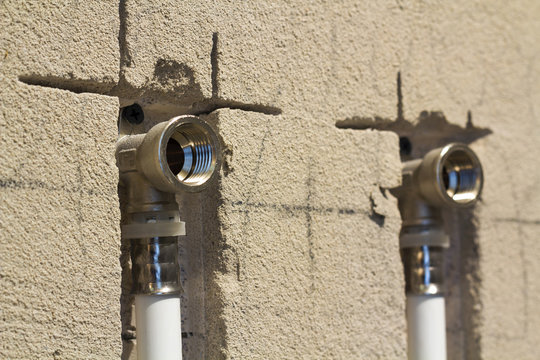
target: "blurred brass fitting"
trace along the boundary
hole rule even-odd
[[[400,245],[405,268],[406,288],[408,294],[440,294],[444,293],[443,270],[443,250],[449,246],[449,239],[443,228],[441,209],[446,208],[463,208],[473,206],[478,199],[483,185],[483,173],[480,161],[474,152],[466,144],[452,143],[440,148],[434,149],[425,155],[423,159],[413,160],[404,163],[402,174],[402,185],[391,192],[397,197],[402,220],[402,229],[400,235]]]

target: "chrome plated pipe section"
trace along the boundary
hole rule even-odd
[[[406,273],[405,276],[408,280],[406,283],[406,290],[407,294],[422,295],[434,295],[444,293],[443,268],[443,247],[428,246],[407,247],[402,250],[402,256]]]
[[[147,294],[160,295],[180,293],[182,289],[180,283],[178,267],[179,268],[177,253],[178,253],[177,240],[177,236],[167,237],[141,238],[132,240],[131,250],[133,285],[133,293],[138,294]]]
[[[480,162],[475,153],[466,145],[458,143],[452,143],[441,148],[435,149],[426,154],[423,159],[409,161],[404,163],[402,175],[402,186],[392,191],[397,198],[402,219],[402,229],[400,235],[400,244],[405,270],[407,294],[439,295],[444,293],[443,270],[443,250],[449,247],[449,239],[443,229],[441,209],[451,207],[460,208],[472,206],[478,199],[483,185],[483,174]]]
[[[185,227],[179,216],[179,207],[175,199],[175,194],[182,191],[195,192],[202,191],[217,174],[221,162],[219,143],[216,133],[208,124],[197,116],[180,116],[154,126],[146,134],[128,135],[123,136],[118,140],[116,153],[117,163],[120,173],[120,184],[126,188],[127,197],[125,222],[122,226],[122,238],[131,240],[131,249],[133,288],[133,293],[140,295],[165,295],[181,293],[178,260],[177,236],[185,234]]]

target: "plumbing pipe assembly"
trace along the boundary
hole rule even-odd
[[[132,278],[132,291],[135,296],[135,302],[138,360],[177,360],[182,358],[180,296],[182,289],[180,281],[180,267],[178,261],[178,236],[185,235],[185,224],[180,220],[179,207],[174,195],[180,192],[198,192],[204,189],[217,174],[221,159],[218,139],[213,129],[203,120],[194,116],[187,115],[175,117],[152,127],[146,134],[126,135],[119,137],[116,154],[120,177],[120,184],[126,188],[125,220],[122,226],[122,239],[129,239],[131,246]]]
[[[443,228],[442,213],[443,208],[463,208],[472,206],[477,200],[481,192],[483,184],[483,174],[480,162],[476,155],[466,144],[452,143],[441,148],[435,149],[426,154],[423,159],[413,160],[404,163],[402,175],[402,186],[392,191],[398,199],[402,220],[402,227],[400,235],[400,245],[404,266],[407,300],[408,340],[408,359],[413,360],[446,360],[446,331],[443,265],[444,250],[449,247],[449,239]]]

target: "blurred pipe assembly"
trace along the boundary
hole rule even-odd
[[[446,360],[446,326],[445,313],[443,261],[444,250],[449,247],[449,239],[443,228],[442,213],[443,208],[463,208],[473,206],[480,195],[483,184],[483,174],[480,162],[476,155],[466,144],[454,143],[435,149],[425,155],[423,159],[405,161],[402,173],[402,186],[391,191],[397,196],[402,219],[402,227],[400,235],[400,244],[405,274],[407,301],[408,339],[408,360]]]
[[[126,220],[122,228],[122,238],[131,241],[132,291],[135,295],[135,303],[138,359],[143,360],[157,359],[162,360],[172,359],[177,360],[182,358],[180,299],[181,288],[177,237],[185,234],[185,224],[180,221],[179,206],[175,199],[175,194],[182,192],[201,192],[217,174],[220,166],[220,151],[218,138],[214,131],[208,124],[198,117],[186,115],[176,117],[152,127],[146,134],[126,135],[120,137],[117,143],[116,159],[120,174],[120,184],[126,188],[127,198],[125,209]]]

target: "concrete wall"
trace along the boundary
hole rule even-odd
[[[11,1],[0,4],[1,52],[0,85],[0,357],[6,359],[90,359],[117,358],[121,355],[119,305],[120,288],[119,243],[119,213],[117,192],[118,174],[114,159],[118,98],[90,93],[81,94],[53,88],[25,84],[47,78],[59,83],[70,82],[75,88],[88,85],[95,91],[110,89],[118,79],[119,46],[116,38],[119,25],[117,4],[61,3],[28,3]]]
[[[447,257],[449,354],[451,359],[536,359],[540,332],[539,244],[540,224],[539,158],[540,66],[540,5],[534,1],[460,1],[448,3],[430,1],[252,2],[223,3],[159,1],[83,2],[73,0],[58,3],[2,1],[0,23],[4,35],[0,40],[0,138],[0,293],[0,354],[2,358],[135,358],[129,279],[128,244],[120,244],[120,220],[114,152],[119,108],[137,101],[146,111],[145,127],[182,113],[199,114],[215,125],[224,144],[224,165],[218,180],[206,193],[178,196],[189,235],[181,239],[184,351],[186,359],[363,358],[403,359],[406,352],[403,276],[398,247],[400,220],[396,202],[388,190],[401,182],[399,136],[410,138],[413,157],[450,140],[470,143],[483,162],[486,177],[483,198],[474,211],[445,213],[453,244]]]

